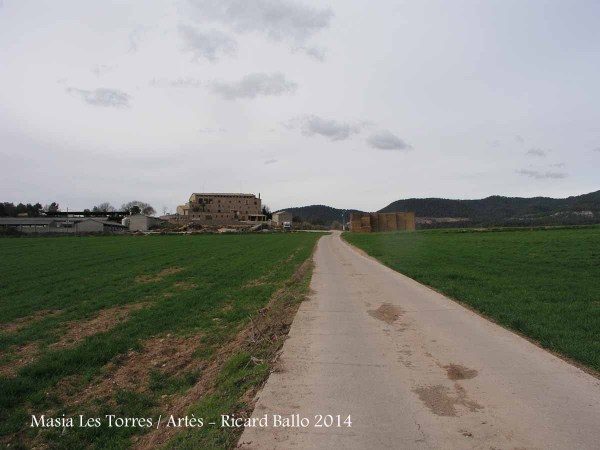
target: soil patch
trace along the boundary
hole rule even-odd
[[[403,312],[401,308],[387,303],[383,303],[378,309],[368,311],[369,315],[377,319],[385,322],[391,324],[398,319]]]
[[[174,267],[164,269],[153,276],[143,275],[136,277],[136,282],[144,284],[148,283],[161,281],[165,276],[180,272],[184,269],[182,268]]]
[[[13,333],[18,331],[24,328],[30,324],[43,318],[57,315],[63,312],[60,310],[40,310],[33,314],[32,315],[16,319],[14,321],[0,325],[0,332],[5,333]]]
[[[109,330],[126,319],[130,312],[144,307],[145,303],[139,303],[101,310],[97,316],[90,320],[75,321],[69,322],[60,329],[61,335],[58,341],[51,344],[46,348],[52,350],[69,348],[76,345],[89,336]],[[10,376],[14,376],[20,368],[35,361],[40,356],[40,341],[32,341],[12,349],[16,356],[14,359],[10,359],[7,363],[0,365],[0,374]],[[52,314],[58,314],[62,311],[57,311]],[[33,316],[40,316],[41,312]]]
[[[287,257],[286,258],[284,261],[284,263],[290,263],[296,255],[298,252],[302,250],[302,248],[298,248]]]
[[[243,287],[246,288],[250,288],[259,286],[263,286],[269,284],[268,282],[264,281],[261,279],[258,279],[247,282]]]
[[[10,376],[14,376],[20,368],[34,361],[39,355],[39,341],[33,341],[20,346],[15,351],[17,358],[9,360],[7,363],[0,365],[0,375]]]
[[[131,312],[142,308],[148,304],[142,303],[137,303],[135,304],[130,304],[114,308],[105,309],[100,311],[97,316],[90,320],[84,321],[73,321],[66,324],[66,328],[58,341],[49,345],[48,349],[68,348],[76,345],[89,336],[107,331],[124,321]]]
[[[130,350],[127,354],[121,355],[106,365],[103,369],[104,376],[89,385],[82,392],[77,389],[78,379],[69,377],[60,382],[56,388],[65,405],[70,406],[88,403],[95,399],[102,399],[105,403],[112,404],[114,400],[114,394],[119,388],[143,393],[149,391],[151,379],[149,374],[153,371],[158,371],[165,375],[176,375],[181,373],[194,371],[202,368],[203,362],[193,357],[193,353],[198,348],[202,334],[198,333],[193,335],[184,337],[167,335],[166,337],[151,339],[145,342],[141,351]],[[167,397],[162,397],[163,402],[167,401]]]
[[[294,284],[298,283],[303,280],[307,272],[313,268],[313,260],[309,259],[304,262],[294,273],[290,279],[287,283],[288,286]]]
[[[462,365],[458,364],[450,364],[442,367],[447,370],[447,375],[450,380],[461,380],[475,378],[478,374],[478,370],[470,369]]]
[[[454,393],[447,387],[442,385],[424,386],[419,387],[413,390],[419,397],[422,402],[435,414],[441,416],[458,416],[457,406],[462,406],[471,412],[475,412],[484,408],[476,402],[468,399],[466,390],[455,382],[454,387]]]
[[[176,282],[174,285],[175,288],[179,290],[190,290],[195,288],[199,286],[195,283],[187,281],[179,281],[181,282]]]

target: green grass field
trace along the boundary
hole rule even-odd
[[[600,371],[600,227],[593,228],[474,232],[464,231],[424,231],[409,233],[344,234],[345,239],[390,267],[416,280],[432,287],[472,307],[501,324],[533,339],[545,347],[567,356],[590,368]]]
[[[259,328],[269,321],[271,328],[282,311],[293,311],[306,291],[311,269],[299,273],[320,235],[312,232],[269,235],[225,235],[122,237],[0,238],[0,435],[0,443],[17,449],[40,445],[50,448],[126,448],[153,431],[141,428],[62,428],[42,430],[30,427],[32,414],[102,417],[107,414],[135,417],[154,417],[174,411],[214,417],[244,409],[248,399],[243,396],[267,378],[270,368],[269,358],[279,343],[274,339],[238,338],[253,322]],[[177,448],[229,448],[235,445],[237,431],[203,428],[157,440],[161,446]],[[268,303],[272,311],[259,312]],[[191,387],[204,386],[198,393]]]

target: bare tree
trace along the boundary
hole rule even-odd
[[[116,209],[108,202],[104,202],[94,207],[93,207],[92,211],[95,212],[114,212]]]
[[[272,213],[268,205],[263,205],[262,210],[262,214],[266,216],[267,219],[272,219]]]
[[[56,202],[52,202],[51,204],[44,206],[43,210],[48,214],[52,214],[58,212],[60,212],[59,204]]]
[[[152,215],[156,213],[153,207],[149,204],[144,202],[138,201],[132,201],[122,205],[121,209],[124,211],[128,211],[130,214],[134,214],[141,213],[147,215]]]

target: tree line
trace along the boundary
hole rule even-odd
[[[15,204],[11,202],[0,202],[0,217],[15,217],[24,215],[31,217],[49,216],[62,211],[58,202],[53,202],[44,206],[39,202],[34,204],[28,203],[27,204],[21,203]],[[91,209],[87,208],[83,210],[83,214],[90,213],[107,213],[120,212],[128,214],[136,214],[141,213],[147,215],[153,215],[157,212],[150,204],[139,201],[131,201],[122,205],[120,209],[118,210],[108,202],[104,202],[92,207]]]

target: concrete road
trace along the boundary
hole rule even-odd
[[[361,254],[343,241],[338,233],[320,239],[315,256],[315,271],[311,282],[312,296],[301,306],[284,347],[277,371],[272,374],[260,395],[252,417],[261,418],[267,415],[268,427],[246,428],[239,442],[240,448],[249,449],[589,449],[600,449],[600,381],[512,333],[484,319],[447,298]],[[310,426],[273,428],[273,415],[309,418]],[[333,415],[333,427],[318,427],[316,415]],[[351,415],[351,428],[343,424]],[[341,426],[336,426],[339,414]]]

